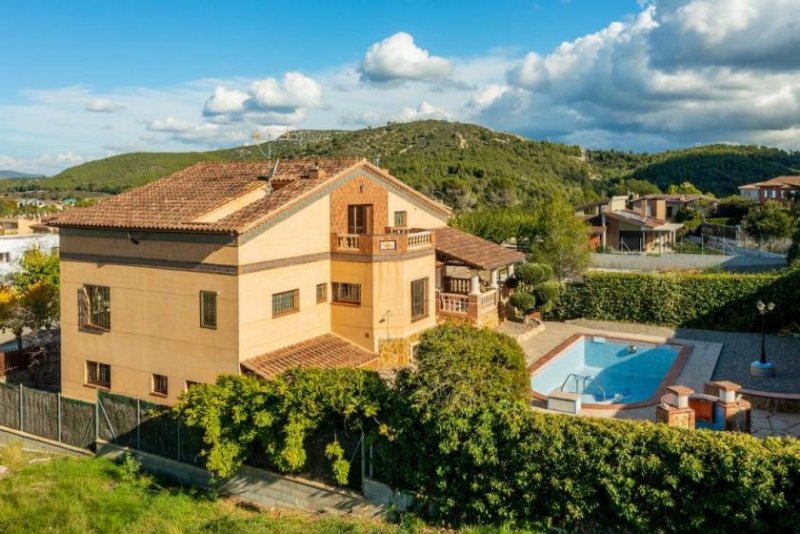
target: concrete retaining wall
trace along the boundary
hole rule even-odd
[[[719,267],[731,271],[753,272],[779,269],[786,266],[786,258],[687,254],[638,255],[612,254],[591,254],[591,266],[595,268],[619,270],[642,271],[687,270],[698,270]]]
[[[365,517],[374,517],[383,513],[383,508],[370,503],[358,493],[328,486],[313,481],[280,475],[266,471],[245,466],[232,478],[218,485],[209,472],[201,468],[140,451],[105,442],[98,442],[98,456],[115,459],[125,454],[134,454],[144,470],[150,473],[167,478],[182,484],[205,488],[213,487],[223,495],[233,496],[268,507],[299,509],[314,512],[355,515]]]
[[[69,445],[5,427],[0,426],[0,444],[6,444],[21,441],[24,449],[33,451],[74,456],[92,456],[90,451],[74,447]]]

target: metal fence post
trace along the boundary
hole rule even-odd
[[[58,429],[57,438],[58,442],[62,442],[62,409],[61,402],[62,400],[60,392],[57,395],[57,423]]]
[[[180,420],[176,420],[177,422],[177,460],[180,461],[181,459],[181,424]]]
[[[363,428],[361,434],[360,446],[361,450],[361,467],[362,487],[362,491],[364,490],[366,475],[366,453],[365,446],[366,448],[365,439]]]
[[[99,423],[100,401],[100,394],[98,391],[95,406],[95,442],[99,441],[100,436],[99,427]]]
[[[136,424],[137,448],[137,449],[141,450],[141,411],[140,400],[138,397],[136,400],[137,419]]]
[[[19,408],[18,412],[19,418],[19,422],[18,426],[20,431],[23,431],[23,419],[24,415],[23,404],[23,383],[19,383],[19,394],[18,392],[19,400]]]

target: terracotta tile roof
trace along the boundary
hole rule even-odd
[[[240,364],[243,368],[265,378],[270,378],[294,368],[354,368],[361,367],[377,360],[378,355],[334,334],[325,334],[246,360]]]
[[[773,178],[769,180],[764,181],[748,185],[761,186],[781,186],[800,187],[800,175],[795,176],[781,176]]]
[[[435,237],[434,244],[437,255],[454,260],[467,266],[483,270],[496,268],[522,261],[524,260],[524,254],[510,249],[476,236],[448,227],[434,229]]]
[[[276,216],[351,169],[361,166],[381,176],[397,187],[407,191],[420,201],[445,214],[451,212],[448,208],[422,195],[362,158],[310,158],[294,160],[281,160],[275,169],[275,161],[221,162],[199,163],[159,180],[109,199],[95,206],[68,210],[49,224],[60,227],[223,233],[242,234]],[[259,197],[259,189],[267,190],[265,177],[272,175],[272,191]],[[226,210],[226,204],[235,204],[241,200],[243,205]],[[219,218],[209,217],[216,210],[220,210]],[[319,175],[311,174],[316,165],[320,170]]]
[[[643,216],[639,213],[629,210],[614,210],[605,212],[604,213],[607,217],[611,217],[625,222],[650,228],[656,228],[666,223],[665,220],[652,217]]]

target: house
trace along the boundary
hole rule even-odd
[[[634,196],[630,202],[633,211],[641,212],[643,208],[648,215],[652,215],[657,208],[660,201],[664,201],[664,207],[663,218],[668,221],[674,222],[676,214],[682,209],[690,209],[699,208],[701,203],[706,202],[714,202],[714,198],[699,194],[693,194],[667,193],[665,194],[652,194],[641,196]]]
[[[249,373],[268,378],[294,367],[394,367],[409,363],[420,333],[446,319],[490,326],[500,322],[502,280],[522,254],[445,226],[451,211],[361,158],[201,163],[91,207],[68,210],[50,224],[61,229],[62,394],[91,401],[98,389],[170,404],[192,383],[213,381],[221,373]]]
[[[627,196],[623,195],[579,207],[576,214],[583,218],[589,226],[590,243],[596,248],[611,248],[624,251],[638,252],[663,251],[674,244],[676,240],[676,232],[682,228],[682,224],[669,221],[667,217],[667,202],[665,198],[646,198],[629,200]]]
[[[760,182],[743,185],[738,188],[741,196],[748,198],[762,204],[768,201],[789,202],[797,202],[800,198],[800,175],[796,176],[781,176]]]

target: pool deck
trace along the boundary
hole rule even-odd
[[[583,320],[564,322],[546,322],[544,330],[521,343],[526,355],[526,364],[530,365],[576,333],[633,339],[644,342],[662,343],[666,341],[692,346],[693,350],[675,382],[702,393],[705,381],[727,378],[719,375],[720,367],[725,368],[728,364],[721,356],[724,344],[729,339],[730,333],[721,332],[701,331],[704,335],[697,335],[698,339],[683,337],[695,332],[643,325]],[[800,437],[800,414],[777,413],[753,409],[752,414],[752,433],[757,436],[789,436]],[[655,405],[643,408],[620,410],[585,410],[579,416],[603,417],[655,421]],[[738,336],[758,336],[754,334],[734,334],[734,343],[739,341]]]

